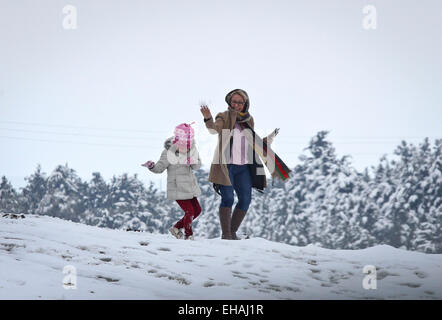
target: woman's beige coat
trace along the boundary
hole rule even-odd
[[[227,110],[216,115],[215,121],[211,118],[206,121],[205,124],[210,133],[214,134],[218,134],[218,143],[211,166],[209,176],[209,181],[217,184],[230,186],[231,184],[227,168],[227,160],[226,154],[229,154],[226,149],[230,146],[230,137],[236,121],[237,112]],[[252,116],[247,122],[253,130],[254,128],[254,121]],[[255,158],[256,162],[261,163],[259,156],[255,154]],[[250,148],[249,151],[253,152]]]

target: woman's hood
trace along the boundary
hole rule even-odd
[[[233,95],[235,94],[239,94],[241,96],[245,99],[245,103],[244,107],[243,112],[248,112],[249,107],[250,103],[250,100],[248,96],[247,92],[241,89],[235,89],[231,91],[226,95],[225,100],[229,106]]]

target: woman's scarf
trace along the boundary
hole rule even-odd
[[[289,175],[291,171],[285,163],[281,159],[271,148],[268,144],[266,140],[260,138],[258,134],[257,135],[247,122],[240,125],[245,129],[249,129],[252,131],[254,139],[254,143],[252,143],[253,149],[260,157],[272,175],[273,178],[278,178],[283,181],[285,181],[291,177]]]
[[[232,111],[236,113],[236,123],[241,123],[249,121],[251,117],[248,111],[244,112],[240,112],[236,111],[233,107],[229,106],[228,109],[230,111]]]

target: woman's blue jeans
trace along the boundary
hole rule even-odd
[[[236,208],[247,211],[251,202],[252,192],[252,184],[248,164],[242,165],[227,164],[227,168],[229,173],[230,180],[232,185],[228,186],[220,185],[221,198],[222,196],[220,207],[227,207],[231,208],[233,206],[234,198],[234,190],[238,198],[238,203],[236,204]]]

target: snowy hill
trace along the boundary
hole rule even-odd
[[[389,246],[378,246],[361,250],[330,250],[313,246],[299,247],[268,241],[260,238],[238,241],[228,241],[217,239],[178,240],[169,235],[122,231],[89,226],[50,217],[28,215],[24,218],[12,219],[8,216],[0,217],[0,299],[442,299],[442,254],[427,254],[396,249]],[[377,267],[377,289],[363,289],[364,268],[367,264]]]

